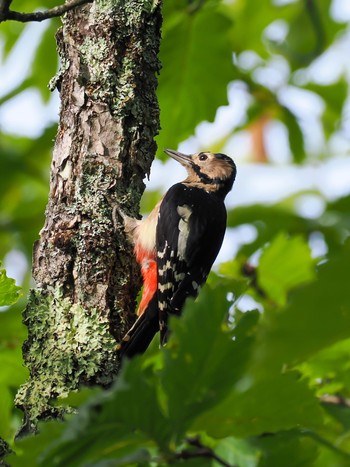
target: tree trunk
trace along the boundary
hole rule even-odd
[[[112,207],[117,202],[128,214],[137,215],[144,187],[143,178],[149,172],[156,148],[154,138],[159,128],[159,111],[155,92],[157,83],[156,74],[159,70],[158,54],[161,22],[160,0],[99,0],[66,14],[63,28],[56,34],[61,62],[61,71],[55,82],[61,93],[60,121],[53,154],[49,200],[46,212],[46,221],[34,248],[33,267],[36,288],[32,290],[23,319],[28,328],[28,339],[24,346],[24,360],[30,371],[30,378],[17,395],[17,405],[26,412],[25,432],[34,429],[38,419],[59,415],[62,410],[51,405],[49,400],[64,396],[82,384],[110,384],[118,369],[115,345],[134,320],[135,301],[140,285],[140,274],[122,228],[116,232],[112,220]]]

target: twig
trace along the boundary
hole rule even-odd
[[[3,0],[0,3],[0,23],[9,20],[13,20],[21,22],[28,22],[33,21],[40,22],[47,19],[60,16],[69,11],[79,6],[88,3],[90,3],[94,0],[72,0],[65,4],[43,11],[34,12],[30,13],[24,13],[13,11],[9,9],[12,0]]]
[[[320,401],[326,403],[341,406],[345,407],[350,408],[350,400],[338,395],[324,395],[320,397]]]
[[[237,467],[233,466],[217,455],[212,449],[208,447],[203,445],[200,441],[199,437],[195,437],[193,438],[187,438],[186,440],[189,445],[196,448],[196,450],[192,450],[184,449],[176,454],[176,458],[184,460],[194,458],[202,457],[211,459],[216,461],[216,462],[224,467]]]
[[[9,8],[12,2],[12,0],[1,0],[0,3],[0,18],[1,18],[7,14],[9,10]]]

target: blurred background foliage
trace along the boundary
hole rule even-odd
[[[232,195],[228,197],[228,232],[222,257],[200,299],[180,323],[174,323],[174,337],[166,352],[157,352],[155,344],[148,354],[127,366],[122,377],[130,383],[129,392],[121,384],[111,389],[106,401],[99,395],[83,408],[78,420],[73,418],[64,425],[46,424],[38,442],[30,439],[22,443],[23,455],[12,460],[12,465],[35,465],[40,451],[40,465],[85,465],[105,458],[114,459],[113,465],[147,464],[154,455],[163,461],[183,449],[185,434],[200,432],[203,440],[231,464],[243,467],[318,466],[350,466],[350,341],[349,234],[350,230],[349,85],[350,8],[347,0],[164,0],[164,20],[158,95],[160,104],[162,129],[157,139],[160,160],[163,147],[179,148],[187,152],[209,149],[234,155],[239,173]],[[31,250],[43,223],[48,193],[50,160],[58,119],[58,95],[46,86],[59,68],[54,37],[61,20],[57,19],[41,24],[2,23],[0,27],[0,260],[24,291],[16,303],[0,312],[0,436],[11,443],[21,417],[13,406],[14,393],[27,374],[21,363],[21,346],[26,335],[20,318],[30,283]],[[155,162],[151,182],[142,202],[142,212],[149,212],[166,187],[179,179],[174,165]],[[159,413],[158,426],[148,427],[142,397],[135,403],[132,424],[123,412],[124,401],[133,399],[131,384],[144,388],[151,413]],[[55,6],[52,0],[13,1],[12,8],[27,11]],[[110,423],[111,413],[117,420],[113,437],[102,430],[93,434],[92,427]],[[233,341],[217,325],[229,308]],[[126,429],[130,437],[118,447],[113,444],[116,436],[124,437]],[[95,447],[84,454],[80,453],[94,434]],[[197,334],[196,319],[212,323]],[[89,409],[95,404],[104,407],[98,416]],[[148,388],[156,386],[161,403]],[[166,429],[168,417],[174,429],[170,434]],[[10,299],[0,305],[9,305],[15,300],[10,289]],[[200,396],[190,392],[201,383]],[[51,446],[54,439],[61,439],[57,449]],[[186,353],[197,356],[186,360]],[[78,425],[84,424],[84,436]]]

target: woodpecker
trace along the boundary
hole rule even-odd
[[[123,219],[126,233],[134,245],[135,256],[140,266],[143,279],[143,295],[137,312],[138,318],[117,347],[121,358],[134,356],[145,351],[156,333],[160,330],[160,343],[164,346],[168,338],[168,320],[170,315],[180,315],[187,297],[196,297],[200,288],[205,282],[222,244],[226,228],[227,215],[224,200],[233,185],[236,175],[236,165],[230,157],[220,153],[202,152],[191,155],[186,155],[167,148],[165,153],[180,163],[187,171],[187,179],[172,186],[146,219],[138,220],[130,217],[118,210]]]

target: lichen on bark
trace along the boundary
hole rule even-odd
[[[161,22],[160,1],[136,0],[100,0],[65,14],[64,24],[57,36],[58,47],[63,67],[55,82],[60,89],[61,99],[60,121],[52,159],[50,191],[45,224],[33,252],[33,274],[37,287],[32,290],[23,319],[28,328],[28,338],[24,346],[24,358],[30,372],[30,378],[21,388],[17,395],[17,405],[24,409],[26,417],[25,430],[34,430],[37,420],[60,414],[60,409],[50,404],[52,399],[63,397],[83,384],[110,384],[119,369],[114,346],[134,319],[135,299],[140,286],[139,270],[133,258],[131,246],[126,239],[123,230],[115,231],[112,219],[112,207],[117,202],[127,212],[137,216],[144,187],[143,178],[149,171],[156,149],[154,138],[159,128],[159,111],[155,93],[159,68],[158,54]]]

